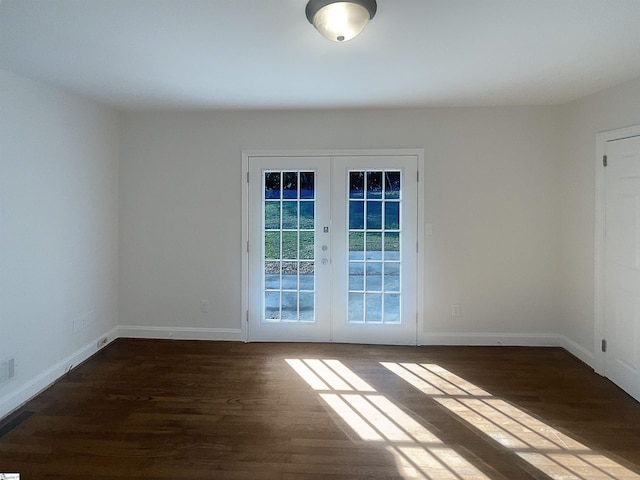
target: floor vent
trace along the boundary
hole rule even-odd
[[[10,432],[32,416],[36,412],[30,411],[24,411],[11,415],[0,422],[0,438],[1,438]]]

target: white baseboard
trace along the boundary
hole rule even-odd
[[[15,390],[10,392],[0,399],[0,419],[14,411],[44,390],[64,375],[73,366],[77,366],[99,351],[118,337],[117,327],[101,335],[61,361],[55,364],[37,376]],[[99,347],[97,346],[98,340],[107,337],[107,343]]]
[[[554,334],[520,334],[498,333],[469,333],[465,334],[455,333],[424,333],[419,340],[419,345],[484,346],[500,346],[561,347],[588,365],[593,367],[595,360],[594,354],[570,339],[564,335]]]
[[[572,340],[565,336],[561,336],[562,342],[562,347],[574,356],[586,364],[595,369],[596,365],[596,358],[594,353],[589,351],[583,347]]]
[[[42,373],[16,390],[9,393],[0,399],[0,418],[3,418],[34,397],[64,375],[71,366],[76,366],[85,361],[103,347],[97,348],[97,340],[107,336],[107,344],[119,338],[175,339],[186,340],[245,341],[242,329],[220,328],[161,327],[133,326],[119,326],[100,336]],[[456,333],[424,333],[417,344],[422,345],[512,346],[548,346],[561,347],[588,365],[594,367],[595,355],[564,335],[550,334],[546,335],[536,334],[478,333],[460,334]]]
[[[447,345],[470,346],[562,346],[562,339],[560,335],[552,334],[521,334],[499,333],[454,333],[440,332],[438,333],[424,333],[419,340],[419,345]]]
[[[203,340],[226,341],[244,341],[244,336],[241,329],[225,328],[206,328],[184,327],[159,327],[137,326],[118,326],[118,336],[122,338],[170,339],[183,340]]]
[[[77,366],[96,353],[106,345],[118,338],[180,339],[187,340],[211,340],[244,341],[243,332],[239,329],[207,328],[119,326],[101,335],[78,350],[55,364],[20,387],[0,398],[0,420],[8,415],[44,390],[67,373],[71,366]],[[107,343],[101,347],[97,346],[98,340],[107,337]]]

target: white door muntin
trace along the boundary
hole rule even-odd
[[[421,257],[417,247],[421,195],[418,189],[417,175],[423,160],[423,152],[416,150],[391,151],[303,152],[243,152],[243,160],[249,180],[244,195],[246,220],[243,238],[250,241],[244,270],[243,314],[246,308],[248,329],[247,340],[254,341],[335,341],[358,343],[417,344],[418,307],[421,303],[416,294],[421,285],[418,266]],[[255,293],[264,290],[264,279],[258,279],[256,266],[262,262],[261,239],[256,239],[256,231],[262,233],[263,209],[255,206],[256,198],[260,198],[263,172],[271,169],[294,170],[298,169],[317,170],[319,178],[326,179],[325,166],[333,170],[330,181],[324,186],[322,181],[318,180],[319,210],[317,214],[315,255],[317,280],[317,323],[302,323],[271,324],[261,317],[263,299]],[[401,172],[403,193],[402,206],[403,217],[401,250],[403,257],[402,282],[402,321],[397,324],[364,323],[352,324],[345,313],[345,283],[349,281],[344,260],[347,250],[345,223],[348,201],[344,174],[354,170],[367,171],[385,170]],[[327,217],[321,210],[330,203],[334,206]],[[322,292],[324,284],[331,293],[326,298]],[[340,181],[337,171],[344,172]],[[320,197],[329,198],[324,203]],[[330,309],[326,315],[322,309]]]

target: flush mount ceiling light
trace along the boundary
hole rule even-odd
[[[370,19],[374,17],[377,10],[377,5],[376,0],[351,0],[347,1],[333,0],[310,0],[306,7],[306,14],[307,18],[324,37],[332,41],[339,42],[347,41],[357,36],[364,28]]]

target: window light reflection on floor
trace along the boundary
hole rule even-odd
[[[410,384],[502,446],[512,451],[522,459],[555,480],[640,480],[640,476],[607,457],[592,451],[584,445],[505,401],[495,397],[465,380],[437,365],[383,362],[383,366]]]
[[[444,480],[490,480],[487,476],[452,448],[448,447],[435,435],[384,395],[379,393],[372,387],[338,360],[296,359],[285,360],[342,420],[347,424],[360,440],[384,449],[393,455],[398,470],[405,479]]]

